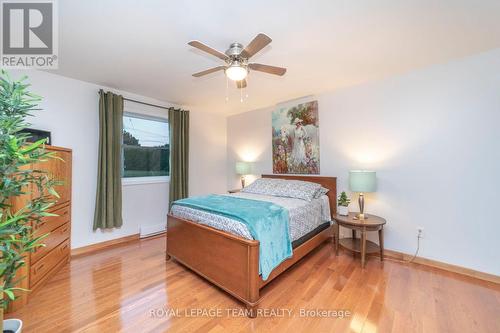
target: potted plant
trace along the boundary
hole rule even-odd
[[[348,207],[350,203],[350,199],[347,195],[345,191],[342,191],[338,198],[338,214],[341,215],[346,216],[349,214]]]
[[[15,319],[3,320],[4,312],[12,301],[16,299],[18,293],[27,291],[17,287],[24,277],[17,275],[20,268],[25,265],[25,256],[43,244],[39,241],[45,236],[37,237],[31,237],[32,225],[40,222],[41,218],[54,215],[46,211],[54,204],[54,196],[58,196],[53,186],[61,184],[51,179],[44,171],[32,169],[33,163],[39,163],[55,157],[52,152],[45,152],[43,139],[34,143],[28,143],[29,136],[19,131],[29,126],[26,119],[35,108],[40,98],[28,92],[29,85],[25,83],[26,77],[18,81],[12,81],[6,72],[2,69],[0,77],[0,332],[20,332],[22,328],[22,321]],[[32,193],[30,200],[26,200],[22,207],[12,204],[17,197],[25,196]]]

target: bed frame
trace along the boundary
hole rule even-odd
[[[166,246],[166,260],[172,258],[203,277],[241,301],[246,305],[248,316],[254,318],[257,313],[257,307],[260,301],[260,289],[325,241],[331,239],[335,240],[334,234],[339,231],[335,224],[330,226],[294,249],[292,257],[286,260],[274,269],[265,282],[259,274],[259,241],[246,239],[217,229],[173,216],[169,214],[167,220],[168,228]],[[330,191],[326,194],[329,198],[330,208],[332,216],[336,213],[336,200],[337,194],[335,177],[307,176],[261,175],[265,178],[276,178],[294,180],[301,180],[319,183]]]

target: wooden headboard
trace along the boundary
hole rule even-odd
[[[279,175],[271,174],[273,175],[267,174],[268,175],[263,174],[261,178],[274,178],[294,180],[298,180],[312,182],[321,184],[321,185],[326,188],[330,191],[326,194],[329,198],[330,210],[332,217],[337,213],[337,194],[336,177],[313,176],[297,175]]]

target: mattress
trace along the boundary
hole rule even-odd
[[[290,238],[292,242],[299,240],[302,237],[312,232],[325,223],[331,221],[329,201],[326,195],[310,201],[299,199],[240,192],[228,195],[244,198],[271,202],[287,209],[289,213],[289,228]],[[171,214],[177,217],[215,228],[241,237],[247,239],[253,239],[246,225],[238,220],[189,207],[177,205],[174,204],[171,209]]]

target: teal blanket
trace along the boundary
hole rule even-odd
[[[200,209],[214,214],[221,215],[240,221],[246,225],[254,239],[260,241],[259,256],[259,271],[262,275],[263,280],[266,280],[273,269],[286,259],[292,256],[292,247],[289,232],[289,216],[288,212],[285,208],[269,202],[221,195],[208,195],[192,197],[175,201],[174,204]]]

